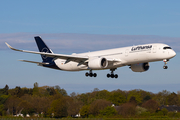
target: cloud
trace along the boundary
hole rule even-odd
[[[151,43],[164,43],[170,45],[174,50],[179,52],[180,50],[179,45],[180,47],[180,38],[166,37],[151,35],[112,35],[84,34],[64,33],[55,34],[55,33],[48,34],[44,34],[24,33],[11,33],[7,34],[0,34],[0,48],[1,50],[8,49],[6,45],[3,43],[7,42],[14,47],[22,49],[31,50],[37,50],[36,44],[33,37],[38,35],[42,37],[42,38],[51,49],[57,53],[74,53],[74,52],[78,53],[91,51],[107,49],[114,48],[129,46],[142,44]]]

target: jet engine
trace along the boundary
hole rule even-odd
[[[93,59],[90,59],[88,63],[88,67],[91,69],[98,69],[96,70],[106,68],[108,66],[108,62],[106,58],[97,58]]]
[[[131,67],[130,67],[133,72],[144,72],[148,70],[149,68],[149,63],[140,63],[138,64],[132,64]]]

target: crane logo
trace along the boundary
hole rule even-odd
[[[42,49],[41,52],[48,53],[49,53],[48,47],[47,49],[46,47]],[[46,59],[48,57],[46,55],[42,55],[43,59]]]

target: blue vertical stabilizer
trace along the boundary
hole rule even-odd
[[[41,38],[42,37],[37,36],[35,37],[34,37],[39,50],[41,52],[49,53],[53,53],[48,47],[45,43]],[[41,56],[43,60],[43,62],[46,62],[51,63],[53,59],[54,58],[48,57],[45,55],[41,55]]]

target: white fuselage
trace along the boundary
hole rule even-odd
[[[110,69],[124,66],[129,65],[140,63],[151,62],[157,61],[161,61],[165,59],[169,60],[169,59],[173,58],[176,54],[173,49],[168,49],[170,48],[168,45],[164,44],[156,43],[152,43],[154,44],[147,44],[134,46],[128,47],[119,48],[106,50],[91,52],[90,52],[78,54],[75,55],[82,56],[86,56],[90,59],[89,60],[98,58],[99,57],[103,57],[109,60],[114,61],[118,61],[116,62],[108,62],[108,66],[105,69]],[[83,64],[81,64],[78,62],[73,61],[67,62],[67,60],[61,59],[57,58],[59,59],[54,60],[55,63],[61,70],[72,71],[89,70],[88,66]],[[164,48],[167,47],[167,49]],[[101,68],[103,69],[105,68]]]

